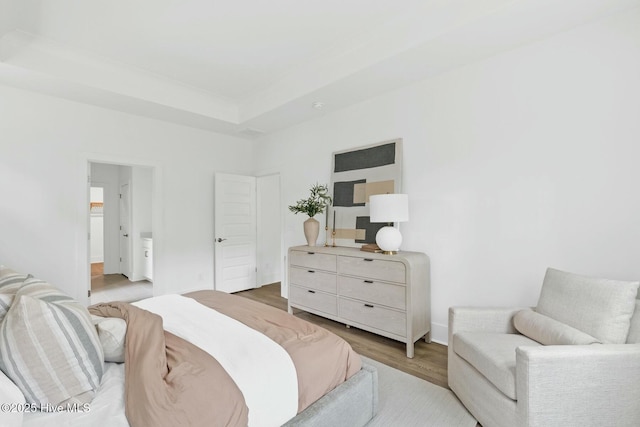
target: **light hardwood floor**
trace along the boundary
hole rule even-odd
[[[407,358],[405,344],[355,328],[347,328],[344,324],[332,321],[294,308],[294,315],[330,330],[350,343],[354,350],[360,354],[440,386],[447,388],[447,346],[435,343],[426,344],[422,339],[415,344],[415,355],[413,359]],[[237,295],[261,302],[286,311],[288,301],[280,296],[280,283],[276,283],[237,293]]]
[[[90,303],[93,304],[112,301],[122,301],[131,302],[146,298],[153,296],[153,290],[152,283],[146,280],[135,282],[131,282],[124,276],[120,274],[103,274],[103,267],[102,263],[95,263],[91,265],[91,290]]]

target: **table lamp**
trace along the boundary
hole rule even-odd
[[[380,194],[369,196],[370,222],[375,223],[388,223],[388,225],[383,227],[376,233],[376,243],[385,254],[396,254],[402,242],[402,236],[398,229],[391,225],[395,222],[405,222],[409,220],[408,205],[408,195],[404,194]]]

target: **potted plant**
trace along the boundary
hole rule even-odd
[[[313,217],[316,215],[323,212],[331,203],[333,199],[328,195],[329,190],[327,185],[321,185],[317,183],[310,188],[310,196],[306,199],[298,200],[295,205],[289,205],[289,210],[295,214],[302,213],[306,214],[310,217],[304,223],[304,231],[308,246],[315,246],[319,231],[319,222]]]

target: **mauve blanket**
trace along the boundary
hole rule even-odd
[[[325,329],[273,307],[241,297],[221,292],[208,290],[189,293],[183,296],[194,298],[202,304],[239,321],[267,336],[280,345],[288,352],[295,366],[298,379],[298,413],[343,382],[361,369],[361,358],[346,341]]]
[[[123,318],[127,323],[125,347],[125,412],[131,427],[154,426],[162,427],[185,426],[248,426],[248,411],[242,394],[232,379],[215,359],[198,347],[164,330],[161,317],[124,302],[113,302],[90,307],[90,312],[98,316]]]
[[[247,426],[248,412],[242,394],[232,379],[215,359],[203,350],[176,336],[163,330],[161,317],[126,303],[114,302],[90,307],[90,313],[105,317],[118,317],[127,320],[125,363],[125,404],[127,417],[132,427],[147,426],[206,425]],[[216,291],[197,291],[185,295],[264,334],[283,347],[289,354],[296,368],[299,389],[298,412],[303,410],[322,396],[349,378],[361,368],[361,360],[348,343],[329,331],[275,308],[244,298]]]

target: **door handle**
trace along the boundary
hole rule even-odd
[[[219,243],[224,241],[228,239],[225,238],[217,238],[216,241],[219,242]]]
[[[123,237],[127,237],[130,235],[127,234],[123,234]]]

